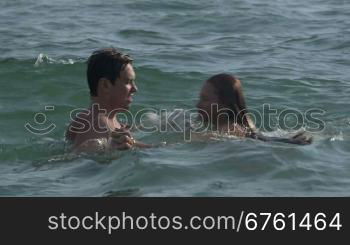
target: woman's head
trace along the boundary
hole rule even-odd
[[[242,126],[249,127],[247,115],[247,111],[240,80],[231,75],[227,74],[219,74],[213,76],[206,81],[203,86],[200,93],[200,99],[197,105],[200,114],[203,116],[204,120],[208,120],[215,124],[219,123],[221,121],[230,121],[235,122]]]

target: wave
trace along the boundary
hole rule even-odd
[[[41,53],[40,53],[37,58],[34,64],[34,66],[38,67],[39,66],[43,64],[58,64],[71,65],[76,63],[77,61],[74,60],[69,58],[70,59],[56,59],[52,58],[45,54]]]
[[[46,64],[55,64],[72,65],[82,63],[83,63],[87,60],[85,58],[77,57],[60,57],[54,58],[44,53],[39,53],[37,57],[34,59],[34,63],[32,58],[9,57],[4,57],[0,58],[0,64],[16,65],[17,63],[34,64],[35,68],[36,67],[39,67]]]

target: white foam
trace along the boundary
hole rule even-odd
[[[38,67],[39,66],[42,64],[73,64],[76,62],[72,59],[62,59],[56,60],[52,58],[45,54],[41,53],[40,53],[37,58],[36,62],[35,62],[34,66]]]
[[[339,134],[332,137],[331,137],[330,141],[344,141],[343,133],[341,131]]]

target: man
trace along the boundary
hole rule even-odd
[[[110,150],[123,150],[132,148],[134,146],[139,146],[144,147],[145,145],[134,140],[126,126],[121,124],[117,119],[116,115],[128,109],[132,101],[133,94],[137,92],[137,88],[135,84],[135,73],[132,64],[132,59],[127,55],[125,55],[113,48],[108,48],[95,51],[88,60],[87,77],[91,98],[91,106],[85,111],[77,114],[69,126],[66,133],[66,139],[71,142],[75,151],[92,152]]]

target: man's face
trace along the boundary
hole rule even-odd
[[[110,102],[111,106],[115,109],[128,109],[133,99],[132,97],[135,92],[137,92],[137,88],[135,82],[135,80],[136,76],[133,68],[131,64],[127,64],[124,70],[121,71],[119,78],[116,80],[114,85],[112,85],[111,89],[110,98]]]

